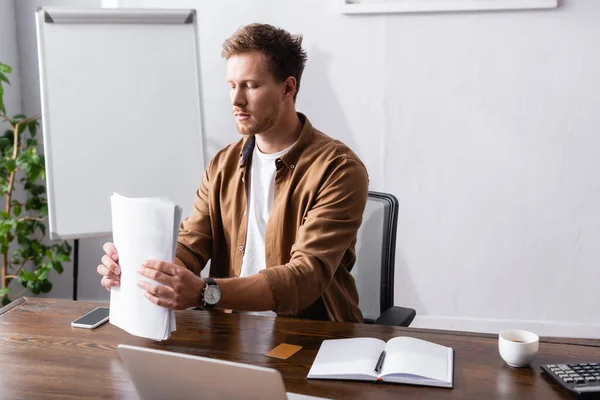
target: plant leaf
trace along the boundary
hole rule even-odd
[[[42,171],[42,166],[38,164],[28,164],[27,169],[26,167],[27,176],[29,180],[34,181],[38,179]]]
[[[20,277],[22,281],[36,281],[37,279],[36,275],[33,272],[27,271],[24,269],[22,270],[21,270],[19,274],[19,279]]]
[[[0,288],[0,296],[5,296],[9,293],[10,293],[12,289],[7,287],[3,288]]]
[[[44,236],[46,233],[46,225],[42,222],[41,222],[37,225],[38,227]]]
[[[28,123],[28,127],[30,132],[30,136],[33,137],[35,137],[37,132],[38,122],[39,121],[35,120]]]
[[[18,135],[21,135],[24,131],[27,125],[28,124],[20,124],[18,125],[18,129],[17,131]]]
[[[5,220],[0,223],[0,236],[4,236],[5,235],[11,230],[12,226],[11,224],[10,224]]]
[[[59,274],[62,274],[63,270],[63,268],[61,262],[57,261],[58,260],[53,260],[52,262],[52,266],[55,271]]]
[[[5,137],[1,137],[0,140],[0,150],[4,151],[6,148],[12,145],[12,142],[6,138]]]
[[[56,260],[60,262],[67,262],[71,261],[71,260],[68,254],[60,253],[56,255]]]
[[[4,64],[0,62],[0,73],[12,73],[12,67],[8,65]]]
[[[40,291],[43,293],[47,293],[51,291],[52,289],[52,283],[47,279],[41,279],[40,277],[41,282],[40,283]]]
[[[38,276],[39,279],[42,280],[46,280],[48,276],[49,271],[46,269],[43,270],[42,269]],[[38,271],[40,271],[39,269]]]
[[[35,280],[30,280],[32,281],[27,281],[26,287],[34,294],[38,295],[41,291],[41,284],[39,281]]]
[[[13,172],[16,168],[17,165],[15,160],[11,159],[10,159],[6,161],[5,166],[7,170],[8,174],[9,173]]]

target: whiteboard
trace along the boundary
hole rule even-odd
[[[181,206],[184,215],[188,215],[205,166],[203,157],[200,79],[196,14],[193,10],[89,9],[45,7],[36,11],[44,149],[46,165],[50,239],[78,238],[111,234],[110,196],[115,192],[128,197],[165,197]]]

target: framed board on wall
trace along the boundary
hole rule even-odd
[[[501,10],[532,9],[555,8],[557,7],[558,0],[336,0],[338,12],[346,14],[391,13],[431,12],[454,11]]]

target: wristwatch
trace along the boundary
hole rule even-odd
[[[221,292],[214,278],[204,278],[205,286],[202,290],[200,298],[201,303],[205,309],[210,309],[214,308],[219,301],[221,297]]]

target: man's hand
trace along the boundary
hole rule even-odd
[[[177,310],[184,309],[198,305],[198,300],[201,292],[205,285],[204,280],[199,277],[185,267],[157,260],[146,260],[138,271],[140,275],[147,277],[165,285],[165,286],[156,285],[142,280],[138,281],[138,286],[147,291],[144,294],[150,301],[157,305]]]
[[[120,286],[120,277],[121,271],[118,262],[118,255],[113,243],[108,242],[102,246],[105,253],[101,260],[102,264],[97,267],[97,271],[102,277],[101,283],[108,291],[113,286]]]

